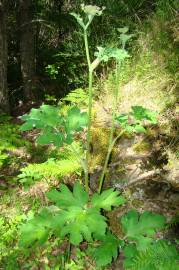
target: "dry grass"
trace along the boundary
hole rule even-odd
[[[176,98],[177,88],[179,85],[176,74],[172,74],[167,67],[167,61],[169,57],[176,57],[176,55],[171,56],[172,42],[175,42],[171,34],[171,44],[168,44],[168,32],[170,28],[169,24],[165,24],[156,17],[152,17],[149,21],[149,27],[139,34],[135,49],[134,56],[122,71],[121,77],[126,79],[121,81],[121,87],[119,88],[120,100],[118,107],[118,113],[129,112],[132,106],[136,105],[140,105],[160,113],[164,112],[166,108],[171,106],[176,103]],[[95,103],[95,111],[97,120],[102,123],[109,122],[112,105],[113,96],[112,94],[114,86],[114,77],[112,74],[108,80],[104,82],[98,102]]]

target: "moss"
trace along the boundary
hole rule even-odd
[[[144,141],[139,142],[135,144],[134,143],[133,149],[135,152],[140,153],[147,152],[151,150],[151,144],[150,143],[143,140]]]
[[[109,138],[110,130],[109,128],[95,127],[94,126],[91,130],[91,140],[92,150],[90,164],[90,171],[92,172],[98,167],[103,165],[105,158],[106,154],[107,154]]]
[[[109,142],[110,128],[100,127],[92,127],[91,134],[91,152],[90,171],[92,172],[97,168],[102,167],[104,163],[108,149]],[[118,148],[116,147],[114,147],[111,154],[112,155],[112,159],[113,161],[117,160]]]

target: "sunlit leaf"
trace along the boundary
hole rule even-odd
[[[114,48],[109,48],[97,47],[98,51],[98,52],[95,53],[95,55],[100,61],[104,61],[105,62],[109,61],[109,59],[113,58],[117,60],[118,61],[123,61],[124,59],[129,57],[129,56],[126,50],[122,49]]]
[[[132,106],[132,110],[131,115],[137,120],[147,120],[151,122],[152,124],[156,124],[157,122],[157,113],[148,109],[145,108],[141,106]]]
[[[105,210],[111,210],[112,206],[118,206],[124,204],[126,200],[125,199],[123,196],[120,196],[118,191],[114,191],[114,189],[109,189],[104,191],[100,194],[95,193],[92,198],[91,203],[92,201],[92,206],[96,208],[101,208]]]
[[[156,231],[164,228],[166,220],[164,216],[150,212],[147,211],[140,215],[136,210],[130,210],[129,212],[122,217],[121,222],[123,230],[125,233],[127,238],[136,242],[137,247],[141,250],[145,250],[152,241],[153,240],[152,235],[153,237],[156,232]]]

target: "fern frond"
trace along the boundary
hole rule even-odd
[[[125,269],[136,270],[179,270],[179,253],[174,245],[169,244],[166,240],[161,240],[153,244],[144,252],[139,252],[133,259],[131,265],[131,267]]]
[[[73,159],[66,159],[58,161],[57,161],[53,159],[48,159],[46,162],[38,164],[30,164],[26,167],[22,169],[21,170],[22,173],[26,173],[30,171],[32,176],[33,173],[34,175],[37,173],[43,177],[57,177],[72,173],[77,171],[80,169],[80,165],[78,161]],[[19,177],[21,176],[20,174]]]
[[[86,92],[81,88],[79,88],[71,92],[65,97],[61,100],[64,101],[66,101],[72,103],[74,105],[87,105],[88,103],[88,96]]]

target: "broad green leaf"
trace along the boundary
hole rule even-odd
[[[78,182],[76,183],[75,184],[73,190],[73,192],[74,198],[80,202],[80,206],[83,207],[86,203],[87,205],[88,199],[88,194],[84,189],[82,185]]]
[[[62,184],[60,186],[60,192],[56,190],[52,190],[48,192],[46,194],[49,200],[57,204],[57,206],[63,209],[73,206],[81,206],[81,201],[80,197],[79,200],[75,198],[73,194],[66,185]]]
[[[83,239],[88,240],[86,241],[91,241],[93,237],[106,234],[105,233],[107,225],[105,217],[100,214],[100,209],[96,208],[92,208],[88,207],[88,195],[81,185],[78,182],[74,184],[73,192],[70,191],[67,186],[63,185],[60,186],[60,192],[53,190],[47,193],[47,197],[53,202],[60,208],[63,209],[53,217],[53,223],[57,225],[53,226],[55,233],[61,237],[69,236],[71,243],[76,245],[83,241]]]
[[[118,254],[119,244],[119,240],[113,235],[109,232],[104,236],[102,241],[100,245],[96,248],[95,249],[93,253],[93,256],[96,262],[97,266],[101,267],[102,266],[106,266],[106,265],[111,263],[113,259],[116,259]]]
[[[22,225],[20,229],[21,235],[19,244],[23,247],[28,247],[35,244],[43,244],[48,238],[50,231],[52,217],[50,212],[45,208],[41,212],[38,216],[28,221],[30,222],[27,223]]]
[[[62,146],[64,139],[64,137],[62,133],[55,131],[53,131],[49,129],[45,130],[44,131],[42,134],[40,134],[36,141],[39,144],[44,145],[48,144],[52,144],[57,147],[58,147]]]
[[[87,211],[87,222],[88,226],[93,233],[95,239],[96,238],[106,235],[105,234],[106,228],[107,228],[106,219],[102,214],[101,216],[99,209],[92,208],[88,208]]]
[[[121,205],[125,203],[125,201],[124,197],[120,196],[118,191],[114,191],[114,189],[112,188],[105,191],[104,191],[100,194],[95,193],[92,198],[91,202],[93,207],[110,211],[112,207],[113,206],[117,206]]]
[[[87,125],[87,121],[88,117],[87,118],[87,113],[83,112],[82,114],[80,110],[78,107],[72,107],[68,112],[66,122],[66,129],[67,133],[69,133],[75,131],[81,131],[83,127],[85,127]]]
[[[138,250],[137,252],[136,245],[134,244],[129,244],[127,245],[126,245],[123,251],[124,251],[125,260],[124,261],[124,268],[126,269],[130,269],[132,267],[133,263],[134,256],[135,258],[138,254]]]
[[[131,115],[137,120],[147,120],[151,122],[152,124],[156,124],[157,122],[157,113],[148,109],[145,108],[141,106],[133,106],[132,109]]]
[[[77,245],[85,239],[87,241],[91,241],[92,239],[93,234],[102,235],[104,235],[106,230],[107,225],[105,221],[105,219],[100,213],[100,212],[95,209],[86,209],[86,210],[81,208],[71,207],[69,210],[70,215],[66,220],[66,221],[61,229],[60,235],[63,237],[69,235],[70,241],[72,244]]]
[[[166,220],[165,217],[157,214],[152,213],[147,211],[140,215],[136,210],[131,210],[126,214],[122,217],[121,222],[123,230],[125,233],[126,237],[130,240],[135,241],[137,245],[137,248],[141,250],[145,250],[150,243],[151,243],[153,239],[152,236],[159,230],[163,229],[165,225]]]
[[[123,48],[125,48],[125,46],[128,40],[129,41],[133,36],[134,35],[122,34],[120,35],[120,39],[122,43]]]
[[[127,115],[129,114],[120,114],[120,115],[116,117],[116,119],[120,124],[122,128],[125,128],[128,123],[129,116]]]
[[[124,59],[129,57],[129,56],[126,50],[122,49],[114,48],[109,48],[97,47],[98,51],[98,52],[95,53],[95,56],[101,61],[107,62],[109,59],[113,58],[117,60],[118,61],[123,61]]]
[[[137,124],[132,126],[133,127],[133,131],[137,132],[138,133],[146,133],[146,129],[141,125],[140,124]]]
[[[48,127],[53,127],[61,124],[63,120],[62,119],[59,115],[59,109],[56,107],[48,105],[43,105],[38,109],[32,109],[28,115],[27,114],[21,117],[22,121],[23,120],[27,122],[25,124],[21,126],[20,130],[25,131],[25,130],[29,130],[35,128],[44,128],[50,126]]]
[[[47,193],[47,196],[49,200],[55,203],[61,208],[63,209],[74,206],[79,207],[83,207],[88,201],[88,194],[80,184],[81,183],[76,182],[74,185],[73,192],[71,192],[67,186],[63,184],[60,185],[60,192],[56,190],[52,190]]]

